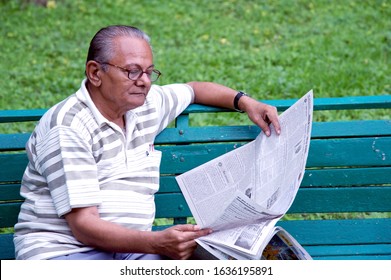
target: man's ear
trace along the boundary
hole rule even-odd
[[[99,87],[101,84],[101,77],[100,77],[102,69],[99,63],[95,61],[91,60],[87,62],[86,67],[86,74],[87,78],[92,85],[96,87]]]

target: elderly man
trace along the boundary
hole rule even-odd
[[[218,84],[206,82],[193,82],[160,86],[151,84],[159,78],[161,73],[155,69],[149,37],[139,29],[129,26],[110,26],[100,30],[91,41],[86,64],[86,78],[77,92],[53,107],[43,116],[26,145],[29,162],[23,178],[20,194],[25,198],[15,229],[14,241],[17,259],[188,259],[196,247],[195,239],[211,232],[207,229],[201,229],[193,225],[178,225],[157,233],[151,230],[155,212],[154,195],[158,189],[159,178],[160,152],[152,149],[155,137],[191,103],[196,103],[238,109],[246,112],[251,120],[262,128],[266,134],[270,135],[268,124],[272,123],[279,132],[277,108],[258,102],[242,93]]]

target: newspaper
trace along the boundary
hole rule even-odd
[[[213,228],[213,233],[198,239],[199,243],[208,244],[231,256],[235,255],[235,259],[259,259],[264,249],[272,237],[277,222],[288,210],[293,202],[303,178],[309,147],[312,123],[313,103],[313,94],[311,90],[279,116],[281,134],[277,135],[273,126],[269,127],[273,130],[269,138],[262,132],[251,142],[176,177],[177,181],[195,219],[200,228]]]

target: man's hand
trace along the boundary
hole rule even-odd
[[[181,259],[181,260],[190,258],[194,251],[197,245],[195,239],[209,234],[212,231],[209,229],[199,229],[199,227],[195,225],[185,224],[187,225],[176,225],[165,230],[156,233],[158,234],[158,238],[153,246],[155,249],[157,254],[165,255],[172,259]]]
[[[242,97],[239,102],[243,102],[241,105],[247,113],[250,120],[260,127],[267,136],[271,136],[271,131],[269,125],[272,124],[276,131],[280,135],[281,129],[278,118],[278,113],[276,107],[263,103],[251,98],[247,97]]]

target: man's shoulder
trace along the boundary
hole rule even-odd
[[[51,107],[43,116],[40,121],[40,124],[45,126],[50,129],[56,126],[72,126],[78,120],[85,119],[89,115],[90,115],[88,107],[82,102],[77,98],[75,93],[64,100]]]
[[[159,85],[153,85],[150,90],[148,94],[148,99],[157,99],[163,102],[167,101],[171,103],[172,100],[175,100],[174,103],[186,103],[194,99],[194,93],[192,88],[190,85],[182,83],[183,84],[177,83],[179,84],[170,84],[161,86]]]
[[[151,90],[150,88],[150,93],[166,93],[170,94],[174,93],[191,92],[192,92],[192,90],[191,86],[185,83],[173,83],[175,84],[159,85],[152,85]]]

